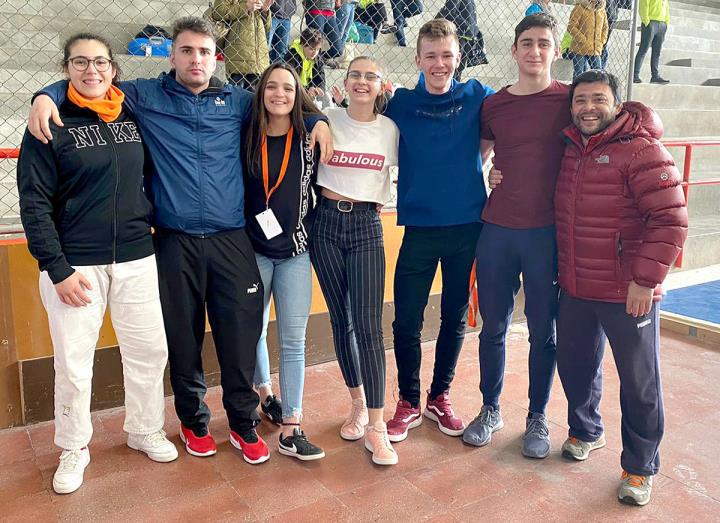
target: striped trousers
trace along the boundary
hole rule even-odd
[[[356,204],[351,212],[340,212],[333,200],[322,199],[316,217],[311,245],[311,258],[329,311],[336,353],[345,383],[351,389],[363,384],[368,408],[382,408],[384,404],[386,368],[382,329],[382,313],[385,279],[385,261],[382,226],[374,203]]]

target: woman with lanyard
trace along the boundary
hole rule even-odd
[[[247,166],[245,182],[245,210],[247,217],[247,230],[255,251],[263,285],[264,303],[263,329],[258,344],[255,383],[259,390],[270,385],[267,339],[271,294],[275,305],[280,351],[279,375],[282,403],[282,432],[279,438],[279,453],[303,460],[313,460],[325,457],[323,450],[309,442],[301,429],[305,360],[305,336],[312,295],[311,280],[311,265],[308,249],[315,208],[314,188],[319,160],[318,150],[309,147],[309,135],[303,121],[305,115],[320,114],[303,89],[295,70],[283,63],[275,63],[262,74],[253,102],[252,118],[244,141]]]
[[[374,59],[362,56],[350,62],[344,84],[350,102],[347,108],[327,109],[335,152],[329,164],[320,166],[317,184],[322,187],[322,196],[313,232],[312,259],[324,297],[328,305],[337,357],[352,403],[350,415],[340,429],[342,439],[357,440],[365,436],[365,446],[372,454],[372,462],[381,465],[395,465],[399,460],[391,445],[383,418],[386,370],[382,328],[382,314],[385,280],[385,262],[382,227],[378,209],[390,199],[390,166],[397,165],[399,131],[391,120],[380,114],[386,101],[381,87],[382,74]]]
[[[72,493],[83,484],[84,471],[90,461],[88,446],[93,432],[90,411],[95,350],[105,311],[109,307],[122,358],[126,414],[123,428],[128,434],[127,445],[158,462],[169,462],[179,457],[175,446],[165,437],[163,378],[168,352],[159,296],[157,271],[149,220],[152,208],[143,191],[144,148],[134,120],[124,109],[124,94],[115,84],[119,72],[107,40],[96,35],[83,33],[71,37],[64,45],[63,69],[69,80],[67,98],[58,111],[64,123],[63,128],[51,122],[52,141],[43,144],[26,131],[17,165],[21,215],[29,250],[38,261],[40,270],[40,293],[47,315],[54,352],[55,386],[55,444],[62,449],[52,488],[59,494]]]

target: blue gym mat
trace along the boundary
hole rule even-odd
[[[672,290],[670,290],[660,303],[661,310],[717,324],[720,324],[720,280],[709,282]]]

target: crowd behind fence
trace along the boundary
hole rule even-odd
[[[633,53],[632,22],[632,0],[560,0],[554,1],[504,0],[225,0],[151,1],[139,0],[0,0],[0,14],[5,22],[0,30],[0,148],[20,147],[32,94],[43,86],[63,78],[61,66],[63,40],[80,31],[95,32],[109,39],[124,78],[153,77],[169,69],[170,35],[173,20],[182,16],[204,16],[215,21],[222,51],[215,76],[252,89],[259,74],[274,60],[294,60],[299,67],[319,48],[313,62],[315,72],[322,70],[321,80],[309,74],[304,79],[319,105],[328,106],[341,101],[344,69],[354,56],[369,55],[379,61],[391,88],[415,86],[419,75],[414,60],[416,35],[422,23],[440,15],[456,23],[464,57],[461,68],[461,79],[475,78],[497,89],[516,79],[516,66],[510,52],[516,23],[528,12],[547,11],[557,18],[564,56],[553,65],[554,78],[568,82],[585,68],[605,68],[627,83]],[[16,230],[20,224],[15,176],[15,159],[4,159],[0,161],[0,233]]]

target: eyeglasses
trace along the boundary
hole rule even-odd
[[[105,57],[97,57],[93,59],[85,57],[79,56],[77,57],[69,58],[66,62],[71,64],[74,69],[79,72],[83,72],[87,70],[90,64],[92,63],[97,72],[105,72],[110,69],[112,62],[111,60]]]
[[[347,79],[359,80],[363,77],[366,81],[371,82],[380,81],[382,78],[382,76],[376,73],[372,72],[364,72],[354,70],[347,73]]]

